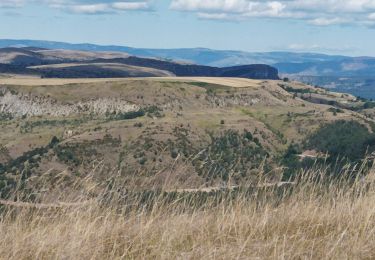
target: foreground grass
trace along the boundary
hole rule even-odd
[[[260,188],[251,193],[238,191],[234,197],[229,192],[220,201],[208,198],[205,203],[194,205],[194,199],[186,199],[183,194],[174,200],[166,202],[163,196],[158,196],[145,203],[140,200],[113,196],[109,201],[98,198],[92,202],[81,206],[54,208],[31,208],[8,206],[2,208],[0,223],[0,258],[7,259],[117,259],[123,258],[168,259],[178,258],[197,259],[213,258],[218,259],[246,259],[250,258],[263,259],[375,259],[375,190],[372,185],[359,180],[352,183],[344,181],[315,182],[308,178],[304,178],[292,187],[282,188]]]

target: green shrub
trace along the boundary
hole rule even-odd
[[[146,115],[150,117],[155,117],[159,118],[164,117],[163,110],[157,106],[153,105],[154,106],[149,106],[145,108],[144,109]]]
[[[339,157],[344,157],[352,161],[356,161],[363,158],[367,152],[372,152],[375,147],[375,135],[369,132],[367,127],[355,121],[350,121],[340,120],[320,127],[314,134],[310,136],[306,143],[306,149],[316,149],[317,151],[329,154],[331,159],[335,160]]]
[[[133,119],[144,116],[146,114],[144,110],[142,109],[141,109],[137,111],[124,112],[112,114],[107,114],[108,117],[112,120],[126,120]]]
[[[0,121],[5,121],[12,120],[14,118],[12,114],[3,112],[0,112]]]
[[[81,164],[81,160],[77,157],[72,147],[56,147],[55,150],[57,156],[59,160],[65,163],[69,163],[77,166]]]
[[[252,169],[258,169],[263,161],[265,159],[269,157],[269,155],[256,138],[253,138],[251,133],[247,132],[241,133],[235,130],[227,130],[219,136],[215,136],[210,133],[211,142],[206,149],[202,151],[194,162],[198,173],[199,173],[207,178],[220,178],[225,181],[228,180],[230,173],[235,178],[239,179],[248,175]]]
[[[326,111],[334,113],[335,114],[339,113],[343,113],[345,112],[341,109],[332,107],[330,108]]]
[[[291,87],[288,85],[284,84],[280,84],[278,85],[286,91],[290,93],[299,93],[303,94],[310,93],[317,93],[315,92],[317,91],[313,90],[307,88],[303,89],[303,88],[300,89]]]
[[[143,157],[138,160],[138,161],[140,165],[143,165],[147,162],[147,158]]]
[[[375,102],[369,101],[368,101],[364,103],[363,108],[364,109],[366,109],[375,108]]]
[[[128,120],[137,118],[142,117],[146,115],[150,117],[155,117],[159,118],[164,117],[164,114],[162,113],[162,109],[156,106],[148,106],[148,107],[140,109],[136,111],[113,113],[112,114],[108,113],[105,115],[111,120]]]

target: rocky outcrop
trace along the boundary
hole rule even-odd
[[[2,93],[0,97],[0,114],[8,114],[14,117],[44,116],[48,115],[53,116],[66,116],[78,114],[97,115],[103,115],[117,113],[125,113],[133,111],[137,111],[141,108],[137,106],[119,98],[100,98],[93,100],[82,101],[71,104],[58,102],[50,98],[38,96],[15,94],[8,91]]]
[[[222,77],[237,77],[241,78],[258,79],[268,79],[275,80],[279,79],[278,72],[279,71],[275,68],[267,65],[259,64],[256,64],[252,65],[236,66],[232,67],[220,68],[219,76]]]

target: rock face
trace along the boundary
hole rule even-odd
[[[125,113],[140,110],[139,106],[130,103],[119,98],[101,98],[93,100],[81,101],[73,104],[61,103],[46,97],[27,95],[13,94],[8,91],[1,94],[0,99],[0,114],[7,114],[16,117],[44,116],[48,115],[53,116],[67,116],[80,114],[93,115],[101,115],[117,113]]]
[[[278,72],[279,71],[275,68],[267,65],[259,64],[256,64],[252,65],[248,65],[231,67],[221,68],[220,71],[219,76],[224,77],[236,77],[254,79],[271,79],[275,80],[279,79]]]

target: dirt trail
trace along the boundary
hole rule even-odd
[[[209,187],[193,189],[180,189],[170,190],[166,191],[169,193],[173,192],[182,193],[190,193],[203,192],[208,193],[216,191],[225,190],[229,190],[227,191],[233,190],[240,187],[241,186],[235,185],[234,186],[224,187]],[[296,184],[293,182],[279,182],[277,183],[267,183],[253,186],[245,187],[246,188],[260,188],[258,189],[265,188],[269,188],[273,187],[278,188],[285,186],[292,186]]]

